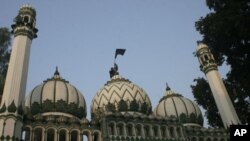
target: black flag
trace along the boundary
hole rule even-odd
[[[127,49],[116,49],[115,58],[116,60],[117,56],[118,55],[124,55],[124,54],[126,50]]]

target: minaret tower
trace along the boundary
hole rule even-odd
[[[14,24],[12,26],[12,31],[14,38],[12,45],[12,50],[8,69],[5,84],[2,100],[0,108],[0,139],[4,138],[4,141],[12,141],[21,140],[22,118],[22,103],[24,99],[27,79],[30,50],[32,39],[37,38],[37,31],[39,31],[35,28],[36,20],[36,10],[29,5],[23,5],[20,9],[18,14],[14,20]]]
[[[230,125],[235,124],[240,124],[240,121],[234,108],[230,98],[223,82],[218,71],[217,65],[214,58],[207,45],[206,45],[202,43],[198,43],[198,48],[197,46],[196,54],[199,60],[201,69],[205,74],[207,78],[208,82],[214,98],[221,117],[225,128],[229,128]]]

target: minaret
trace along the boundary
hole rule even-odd
[[[214,58],[207,45],[206,45],[202,43],[198,43],[198,48],[197,46],[196,54],[199,60],[201,69],[205,74],[207,78],[208,82],[214,98],[221,117],[225,128],[229,128],[230,125],[235,124],[239,124],[241,123],[234,108],[230,98],[223,82],[218,71],[217,65]]]
[[[22,122],[22,103],[24,99],[27,79],[30,50],[32,39],[37,37],[37,31],[39,31],[35,28],[36,20],[36,10],[29,5],[23,5],[20,9],[18,14],[14,20],[14,24],[12,26],[12,32],[14,36],[12,46],[12,50],[7,73],[4,90],[1,104],[0,109],[0,135],[1,139],[4,138],[4,141],[12,141],[21,140]]]

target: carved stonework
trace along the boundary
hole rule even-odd
[[[30,109],[30,113],[33,115],[35,115],[39,113],[52,112],[57,112],[68,113],[78,117],[78,118],[82,118],[86,116],[86,113],[84,107],[78,107],[76,103],[73,103],[67,104],[66,101],[62,100],[63,99],[56,101],[58,102],[54,103],[50,100],[46,99],[42,105],[37,102],[34,102],[31,107]]]

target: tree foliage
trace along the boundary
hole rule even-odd
[[[248,0],[206,0],[207,5],[211,11],[205,17],[201,17],[195,24],[196,28],[203,36],[203,42],[207,44],[213,53],[215,58],[218,62],[218,65],[225,63],[231,68],[227,74],[227,78],[225,78],[224,82],[235,107],[239,117],[242,123],[250,123],[249,115],[250,111],[250,72],[249,74],[250,67],[250,4]],[[206,81],[202,78],[197,78],[199,79],[195,79],[196,85],[191,86],[195,97],[198,103],[206,110],[207,110],[206,114],[208,121],[211,126],[222,126],[218,113],[218,111],[214,105],[215,105],[211,92]]]
[[[11,38],[11,34],[8,28],[2,27],[4,28],[0,28],[0,95],[2,95],[5,81],[5,79],[7,72],[8,65],[10,54],[10,48]]]

